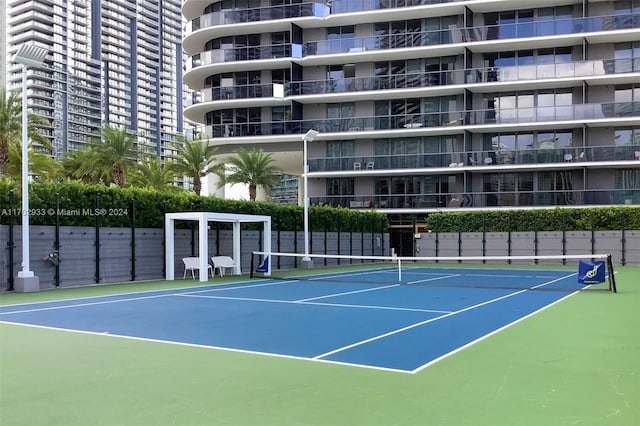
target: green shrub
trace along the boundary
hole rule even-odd
[[[430,214],[426,219],[427,227],[436,232],[498,232],[567,231],[640,229],[640,206],[612,206],[610,207],[578,208],[564,208],[529,210],[496,210],[492,211],[436,213]]]
[[[135,211],[135,226],[139,228],[162,228],[165,213],[187,211],[203,211],[227,213],[263,215],[272,216],[272,230],[303,230],[303,207],[265,202],[226,200],[212,196],[202,197],[187,192],[165,193],[144,189],[109,187],[101,185],[86,185],[78,183],[53,183],[35,182],[30,185],[29,194],[29,207],[40,214],[30,216],[30,225],[56,225],[56,214],[49,214],[59,210],[78,214],[58,214],[59,225],[80,226],[95,226],[98,221],[99,226],[130,227]],[[309,227],[311,231],[355,231],[387,232],[388,222],[385,215],[375,212],[368,212],[337,208],[312,206],[309,210]],[[8,212],[20,210],[21,198],[17,190],[7,182],[0,180],[0,224],[8,224],[12,218],[15,225],[20,223],[19,215],[11,217]],[[96,212],[96,209],[103,209],[107,214],[90,215],[86,212]],[[258,229],[259,225],[246,224],[245,229]],[[230,225],[220,224],[221,229]]]

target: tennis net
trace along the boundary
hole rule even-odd
[[[339,283],[392,284],[439,287],[456,287],[571,291],[584,290],[604,290],[616,292],[611,254],[513,256],[476,256],[430,257],[368,256],[314,254],[306,255],[297,253],[253,252],[251,262],[251,278],[260,278]]]

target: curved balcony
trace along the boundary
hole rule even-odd
[[[329,11],[324,3],[314,2],[286,5],[266,7],[243,9],[227,9],[203,15],[196,18],[187,23],[185,30],[186,34],[203,29],[223,25],[231,25],[283,19],[287,19],[305,17],[315,17],[322,18],[328,16]]]
[[[327,101],[332,99],[331,95],[385,90],[385,94],[379,97],[389,98],[406,96],[403,92],[394,97],[387,91],[399,89],[414,89],[412,96],[434,96],[433,89],[439,87],[438,96],[461,93],[461,89],[453,85],[474,84],[511,83],[495,90],[514,90],[513,82],[526,82],[528,88],[534,88],[538,80],[542,86],[548,79],[564,79],[567,87],[582,83],[584,79],[597,80],[604,84],[623,84],[636,82],[639,76],[633,74],[640,73],[640,58],[621,58],[533,65],[522,65],[501,67],[435,71],[421,73],[304,81],[300,82],[291,82],[284,85],[282,96],[287,97],[292,96],[294,100],[301,103],[320,102],[324,100],[316,96],[305,98],[311,95],[328,95]],[[221,100],[259,99],[273,96],[273,86],[270,84],[201,89],[204,97],[195,98],[186,106]],[[371,99],[372,95],[363,93],[361,97]],[[486,90],[486,86],[477,86],[482,90]]]
[[[193,88],[201,88],[205,78],[216,73],[244,71],[262,69],[276,69],[285,67],[292,59],[301,56],[301,46],[297,44],[283,44],[281,45],[273,45],[211,50],[203,52],[186,61],[186,71],[184,75],[184,83]]]
[[[389,131],[408,131],[406,135],[423,134],[424,130],[438,128],[443,129],[450,128],[455,132],[461,126],[480,126],[483,131],[489,130],[487,126],[494,126],[498,131],[502,125],[509,125],[511,129],[516,125],[525,125],[543,128],[552,124],[567,122],[574,126],[575,122],[604,126],[613,124],[611,119],[619,119],[620,124],[635,125],[640,124],[640,102],[623,102],[619,103],[607,103],[525,108],[510,108],[464,111],[437,112],[431,113],[351,118],[283,121],[275,122],[218,124],[201,128],[205,137],[226,137],[272,135],[290,135],[303,133],[310,128],[325,133],[352,133],[355,139],[362,131],[364,137],[372,137],[374,132],[389,133]]]

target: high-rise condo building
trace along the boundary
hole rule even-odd
[[[182,18],[179,0],[140,0],[133,2],[122,0],[7,0],[7,82],[11,89],[19,89],[22,78],[22,68],[9,61],[20,45],[26,43],[40,46],[49,50],[45,68],[28,70],[28,111],[46,118],[50,123],[39,130],[50,138],[55,150],[55,157],[62,157],[66,151],[81,148],[103,124],[124,125],[138,134],[139,144],[159,155],[163,155],[169,141],[175,141],[175,135],[183,132],[183,93]]]
[[[597,0],[344,0],[296,2],[287,0],[185,0],[182,9],[187,22],[184,46],[187,57],[185,81],[195,92],[192,104],[185,109],[185,117],[201,124],[200,133],[225,154],[239,147],[259,147],[272,152],[287,173],[303,173],[302,137],[310,128],[321,132],[308,146],[310,203],[386,211],[393,224],[421,221],[430,212],[446,209],[479,209],[640,204],[640,0],[601,1]]]

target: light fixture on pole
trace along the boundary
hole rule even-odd
[[[28,158],[28,124],[27,95],[27,71],[29,67],[41,67],[48,53],[48,49],[33,45],[21,45],[13,59],[14,62],[22,65],[22,227],[22,270],[18,272],[18,276],[14,287],[16,291],[39,291],[39,279],[30,269],[29,257],[30,253],[29,238],[29,208],[28,167],[29,163]]]
[[[313,141],[319,133],[318,131],[311,129],[303,136],[303,161],[304,167],[303,172],[304,200],[303,198],[304,212],[304,256],[303,258],[304,266],[311,267],[311,262],[309,244],[309,207],[308,184],[308,158],[307,143]]]

